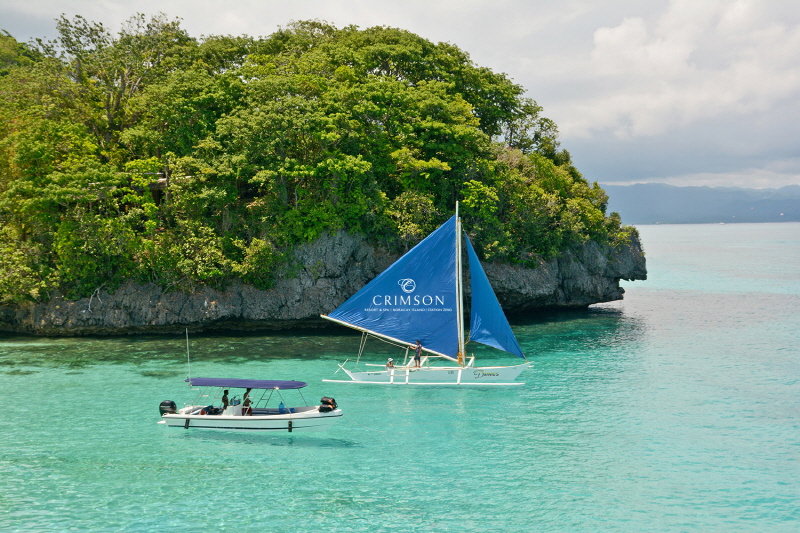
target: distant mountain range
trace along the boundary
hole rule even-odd
[[[800,221],[800,185],[791,185],[776,189],[752,189],[729,187],[680,187],[655,183],[622,186],[602,185],[609,196],[608,213],[619,211],[623,224],[692,223],[778,222],[791,221]]]

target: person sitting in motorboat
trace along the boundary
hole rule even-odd
[[[388,371],[395,367],[394,366],[393,359],[391,358],[389,358],[386,364],[386,370]]]
[[[224,389],[222,399],[221,398],[222,403],[222,408],[223,412],[226,410],[229,404],[229,400],[228,395],[229,391]]]

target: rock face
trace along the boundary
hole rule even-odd
[[[562,308],[581,308],[592,304],[623,299],[624,289],[619,286],[619,280],[645,280],[647,276],[645,258],[640,242],[636,238],[629,246],[618,248],[600,245],[593,241],[569,251],[554,259],[544,262],[534,269],[504,264],[483,264],[486,273],[504,310],[513,313],[553,307]]]
[[[234,284],[223,290],[204,288],[192,293],[166,292],[154,284],[126,283],[112,294],[102,291],[90,298],[69,302],[56,293],[47,303],[0,307],[0,330],[45,336],[116,335],[143,333],[177,333],[188,327],[194,331],[211,330],[258,330],[327,325],[318,315],[330,312],[393,262],[396,258],[372,247],[363,238],[340,232],[320,239],[297,250],[295,256],[299,271],[278,281],[273,289],[263,291],[244,284]],[[518,313],[549,307],[578,308],[597,303],[622,299],[624,290],[619,286],[619,280],[646,280],[645,258],[639,241],[635,240],[630,246],[616,248],[589,243],[533,268],[487,263],[483,266],[505,311]]]

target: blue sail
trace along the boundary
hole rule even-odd
[[[470,329],[470,341],[478,342],[513,354],[525,359],[523,352],[516,339],[504,314],[485,273],[471,244],[468,237],[466,238],[471,278],[471,306]]]
[[[329,317],[346,323],[359,329],[378,334],[411,344],[419,339],[424,349],[457,360],[458,344],[456,274],[455,258],[456,254],[456,220],[455,215],[432,233],[330,314]]]

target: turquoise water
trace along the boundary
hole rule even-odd
[[[649,281],[626,283],[626,300],[581,311],[514,319],[513,327],[535,367],[523,374],[524,387],[491,389],[389,388],[321,383],[357,348],[358,337],[341,330],[260,336],[196,336],[191,339],[192,375],[309,381],[306,399],[335,396],[346,416],[327,433],[289,436],[206,433],[157,426],[160,400],[187,401],[185,340],[180,336],[73,339],[0,337],[0,387],[3,397],[0,437],[0,531],[315,531],[792,532],[800,530],[800,333],[800,224],[640,226],[648,261]],[[513,363],[512,359],[492,358],[485,362]]]

